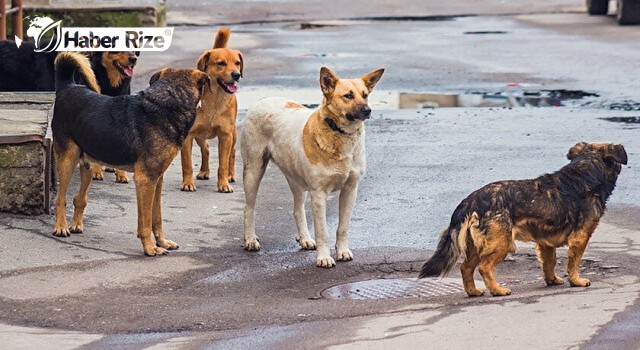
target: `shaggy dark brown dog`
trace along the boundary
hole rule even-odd
[[[445,275],[451,270],[460,256],[465,257],[460,267],[465,290],[469,296],[478,296],[484,293],[475,286],[473,275],[477,266],[486,286],[493,296],[509,295],[511,291],[498,285],[494,277],[494,268],[511,252],[515,250],[515,240],[535,242],[546,285],[559,285],[565,282],[555,274],[557,247],[568,245],[568,276],[571,286],[590,286],[590,280],[579,277],[579,265],[588,242],[605,210],[606,202],[614,189],[622,164],[627,164],[627,153],[622,145],[581,142],[572,147],[567,154],[570,163],[554,173],[544,175],[532,180],[517,180],[494,182],[474,192],[461,202],[453,213],[449,227],[443,231],[435,253],[422,267],[419,278]]]

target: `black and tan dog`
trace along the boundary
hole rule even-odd
[[[131,81],[139,53],[131,51],[125,52],[96,51],[88,53],[89,60],[102,94],[112,97],[131,94]],[[100,164],[92,164],[92,174],[94,180],[104,180],[104,173]],[[107,169],[115,171],[116,182],[121,183],[128,183],[129,180],[126,172],[120,169]]]
[[[461,202],[453,213],[449,227],[443,231],[435,253],[422,267],[420,278],[444,275],[451,270],[460,256],[465,257],[460,268],[466,293],[470,296],[480,296],[484,292],[476,288],[473,277],[474,271],[477,266],[491,295],[498,296],[510,295],[511,291],[498,285],[494,277],[494,268],[511,252],[515,250],[515,240],[535,242],[538,258],[542,266],[543,277],[547,285],[559,285],[565,282],[555,274],[557,247],[568,245],[567,273],[571,286],[585,287],[590,285],[590,280],[579,277],[579,268],[582,256],[589,240],[605,211],[606,201],[614,189],[622,164],[627,164],[627,153],[622,145],[602,143],[587,143],[581,142],[572,147],[566,156],[571,162],[555,173],[543,175],[533,180],[517,180],[494,182],[474,192]]]
[[[63,237],[83,231],[83,213],[88,200],[87,191],[92,178],[89,162],[96,162],[135,172],[138,221],[137,232],[146,255],[165,254],[167,249],[177,249],[179,245],[166,239],[162,228],[161,201],[163,174],[179,151],[195,119],[196,108],[200,101],[204,88],[211,83],[206,74],[195,69],[181,69],[165,68],[151,78],[150,87],[136,95],[112,97],[101,94],[87,58],[81,54],[65,52],[58,55],[56,62],[56,97],[52,125],[54,152],[59,178],[59,189],[57,194],[54,235]],[[80,160],[80,188],[73,201],[75,207],[71,225],[67,226],[66,213],[66,194],[74,170]],[[77,69],[89,87],[74,84],[73,76]],[[152,232],[156,242],[151,237]]]
[[[218,138],[218,153],[219,165],[217,173],[217,191],[225,193],[233,192],[233,188],[229,183],[235,181],[235,159],[237,135],[236,119],[237,113],[237,102],[235,94],[238,88],[238,83],[242,76],[244,63],[242,54],[237,50],[227,48],[231,30],[227,28],[220,28],[214,40],[213,48],[204,52],[200,57],[197,64],[198,69],[208,74],[215,83],[211,92],[205,91],[202,101],[202,108],[198,109],[196,120],[181,150],[181,159],[183,180],[181,187],[183,191],[195,191],[196,187],[193,177],[192,152],[193,140],[199,145],[201,152],[201,162],[200,170],[196,177],[203,180],[210,178],[209,151],[208,139]]]

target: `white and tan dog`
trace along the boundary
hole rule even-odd
[[[331,267],[335,265],[327,243],[326,204],[328,193],[340,190],[339,201],[339,219],[336,244],[336,260],[348,261],[354,259],[347,242],[349,220],[357,193],[358,184],[366,169],[364,122],[371,114],[367,98],[382,76],[384,69],[379,69],[356,79],[341,79],[328,68],[322,67],[320,71],[320,84],[324,97],[321,106],[314,111],[283,98],[265,98],[249,112],[241,134],[241,152],[243,159],[243,178],[246,203],[244,214],[244,237],[246,250],[257,251],[260,247],[255,231],[254,215],[257,192],[268,163],[273,160],[286,177],[294,198],[294,215],[298,232],[296,238],[302,249],[309,250],[317,249],[317,267]],[[311,193],[312,213],[316,242],[310,237],[305,216],[304,204],[307,192]]]

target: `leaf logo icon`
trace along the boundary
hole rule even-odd
[[[35,41],[37,48],[33,51],[38,52],[52,52],[56,50],[60,44],[62,40],[62,29],[60,25],[61,21],[57,21],[46,26],[38,35]],[[47,42],[43,37],[47,33],[51,33],[51,40]],[[44,47],[41,46],[44,44]]]

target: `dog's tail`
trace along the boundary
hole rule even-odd
[[[79,72],[81,78],[86,85],[92,90],[100,94],[100,88],[98,84],[94,73],[91,67],[91,63],[87,57],[79,53],[73,52],[62,52],[55,58],[55,75],[56,81],[55,88],[57,92],[75,83],[74,77],[76,72]]]
[[[473,242],[472,236],[469,231],[474,227],[478,227],[479,223],[478,213],[474,212],[464,215],[457,215],[460,207],[454,213],[451,224],[441,234],[438,245],[434,254],[422,267],[419,278],[443,276],[449,273],[460,257],[466,253],[467,241],[469,239]]]
[[[218,31],[214,40],[214,42],[213,49],[222,48],[226,48],[229,40],[230,34],[230,29],[226,27],[221,27]]]

